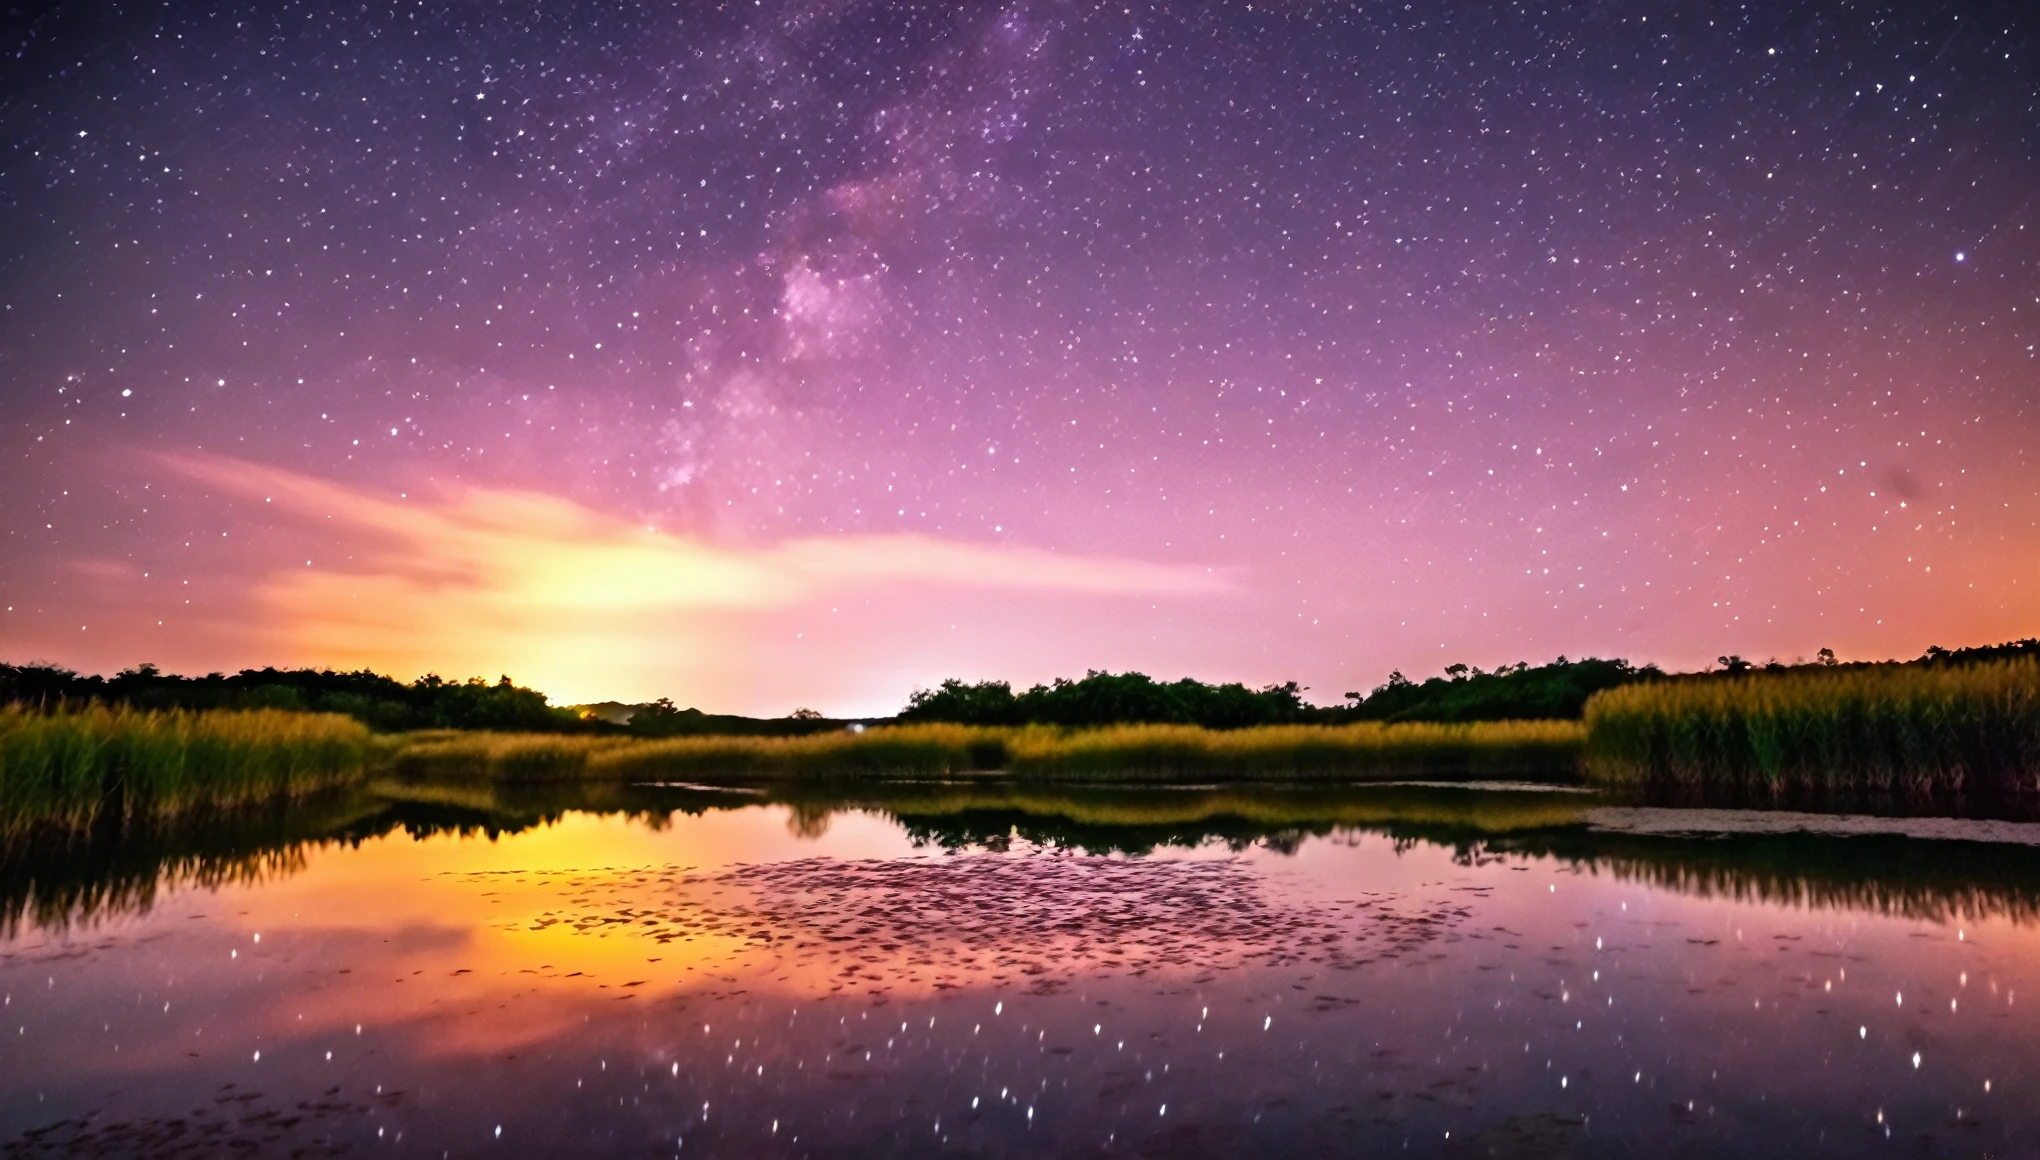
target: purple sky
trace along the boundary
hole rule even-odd
[[[1692,668],[1723,654],[1885,656],[2040,633],[2040,421],[2036,17],[2023,5],[1596,5],[763,3],[752,5],[187,5],[57,9],[15,34],[0,75],[0,660],[197,670],[298,662],[513,677],[568,700],[662,696],[721,711],[886,711],[945,675],[1038,680],[1100,667],[1256,683],[1299,678],[1321,702],[1403,671],[1597,654]]]

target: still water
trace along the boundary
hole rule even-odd
[[[1563,791],[1399,787],[1343,790],[1041,791],[939,785],[786,797],[679,786],[540,791],[393,785],[207,830],[16,849],[0,865],[0,1155],[1308,1155],[1394,1152],[1435,1156],[2040,1156],[2040,825],[1634,809]]]

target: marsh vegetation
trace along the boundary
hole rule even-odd
[[[1586,707],[1586,769],[1597,784],[1676,788],[1700,786],[1745,793],[1816,797],[1833,792],[1923,795],[2025,793],[2040,789],[2040,659],[2025,657],[1975,664],[1813,668],[1703,680],[1684,679],[1631,685],[1598,694]]]
[[[1576,770],[1582,729],[1571,721],[1363,724],[1336,726],[1279,725],[1226,731],[1179,725],[1122,725],[1091,729],[920,724],[794,737],[683,737],[660,740],[497,734],[434,734],[409,741],[394,757],[397,771],[412,774],[466,774],[513,780],[594,779],[631,780],[821,779],[871,777],[942,777],[996,773],[1019,780],[1155,782],[1369,780],[1412,778],[1569,778]]]
[[[648,830],[664,830],[680,819],[781,807],[793,837],[819,841],[842,819],[881,818],[917,845],[957,852],[1028,847],[1131,857],[1214,846],[1291,853],[1309,842],[1378,834],[1400,844],[1445,847],[1462,866],[1540,859],[1688,895],[1823,909],[1852,909],[1938,921],[1995,917],[2040,922],[2040,845],[1992,844],[1985,825],[1968,841],[1925,841],[1896,834],[1709,832],[1703,827],[1730,814],[1697,815],[1694,832],[1672,834],[1629,831],[1604,794],[1527,788],[1312,784],[1194,787],[996,782],[779,782],[752,789],[683,788],[612,781],[462,782],[377,777],[341,788],[230,812],[103,822],[82,832],[0,844],[0,937],[17,932],[23,922],[55,928],[149,911],[165,891],[259,885],[300,873],[309,855],[405,833],[412,840],[442,837],[506,838],[554,826],[575,813],[624,818]],[[1970,833],[1953,822],[1947,837]]]
[[[66,829],[302,796],[386,770],[406,778],[516,782],[834,782],[901,778],[1157,784],[1481,780],[1589,781],[1604,786],[1754,805],[1880,795],[1911,800],[2040,792],[2040,655],[2018,642],[1990,649],[1934,652],[1908,664],[1753,666],[1730,656],[1721,672],[1673,676],[1598,660],[1460,674],[1420,684],[1393,681],[1326,722],[1275,721],[1299,704],[1294,685],[1254,690],[1099,673],[1015,694],[1003,683],[950,683],[917,697],[907,716],[981,718],[909,720],[863,728],[802,713],[783,719],[728,719],[652,705],[623,725],[601,719],[569,732],[541,694],[502,683],[421,681],[408,690],[373,674],[251,672],[218,680],[163,677],[144,666],[93,686],[0,709],[0,830],[42,825]],[[402,697],[406,722],[434,715],[510,727],[374,732],[358,713],[303,712],[302,703],[345,705],[376,690]],[[1351,713],[1452,716],[1544,700],[1585,703],[1583,719],[1458,720],[1350,719]],[[1,674],[17,694],[56,670],[12,668]],[[160,697],[221,701],[215,709],[145,707]],[[1154,716],[1210,719],[1226,727],[1177,720],[1091,723]]]
[[[345,716],[265,710],[150,711],[92,706],[46,713],[0,706],[0,837],[34,825],[82,831],[106,819],[161,818],[201,809],[231,808],[274,799],[297,797],[362,779],[388,747],[359,722]]]

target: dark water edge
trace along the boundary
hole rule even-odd
[[[1184,787],[1035,785],[984,781],[712,786],[573,782],[529,784],[385,780],[297,799],[158,822],[106,821],[86,831],[29,830],[0,845],[0,938],[30,927],[62,930],[149,911],[159,896],[180,888],[255,884],[296,874],[312,852],[402,833],[416,839],[447,835],[493,840],[548,827],[574,812],[619,816],[656,831],[677,817],[783,805],[795,837],[820,838],[838,817],[862,812],[888,818],[917,846],[943,851],[1004,850],[1016,844],[1095,855],[1139,856],[1211,846],[1292,854],[1309,840],[1364,835],[1445,849],[1463,866],[1507,858],[1544,859],[1693,896],[1862,911],[1938,921],[1964,917],[2040,919],[2040,811],[2032,801],[1932,802],[1883,798],[1791,802],[1794,810],[1753,808],[1748,797],[1610,795],[1563,786],[1404,784]]]

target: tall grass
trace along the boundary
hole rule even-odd
[[[606,751],[644,744],[628,737],[550,734],[498,733],[439,730],[410,733],[393,755],[393,770],[408,776],[475,776],[508,781],[544,781],[575,780],[587,777],[590,759]]]
[[[1459,779],[1536,777],[1571,779],[1576,768],[1582,730],[1576,723],[1561,721],[1506,721],[1456,724],[1362,722],[1338,726],[1282,725],[1223,731],[1176,725],[1126,725],[1067,732],[1045,729],[1020,729],[1007,740],[1007,770],[1016,777],[1064,780],[1162,781]]]
[[[1272,781],[1575,776],[1581,731],[1571,722],[1508,722],[1465,724],[1391,724],[1370,722],[1341,726],[1273,726],[1219,732],[1192,726],[1135,725],[1079,730],[924,724],[793,737],[715,736],[654,740],[522,735],[431,735],[418,738],[396,756],[399,773],[464,773],[501,780],[614,779],[618,780],[827,779],[938,777],[997,771],[1021,780],[1178,782],[1260,780]]]
[[[923,724],[879,728],[856,733],[845,731],[799,737],[706,737],[666,739],[603,754],[592,763],[592,773],[608,777],[708,779],[731,775],[798,778],[925,777],[999,768],[1003,752],[998,739],[1011,730],[948,724]]]
[[[1719,789],[1786,796],[1846,792],[1915,794],[2000,793],[2040,789],[2040,659],[2028,658],[1964,667],[1914,666],[1753,675],[1737,679],[1652,682],[1597,693],[1586,708],[1587,766],[1591,780],[1604,784]]]
[[[407,748],[397,755],[398,772],[456,771],[465,756],[472,771],[497,780],[595,779],[600,780],[712,780],[732,778],[928,777],[997,767],[1002,756],[998,735],[1012,731],[945,724],[930,724],[786,737],[758,736],[695,736],[648,740],[626,738],[477,735],[426,742],[424,764]]]
[[[121,820],[171,816],[202,807],[231,807],[279,797],[297,796],[364,777],[378,749],[366,727],[346,716],[265,710],[153,712],[96,706],[47,714],[0,706],[0,835],[40,825],[83,830],[106,818]]]

